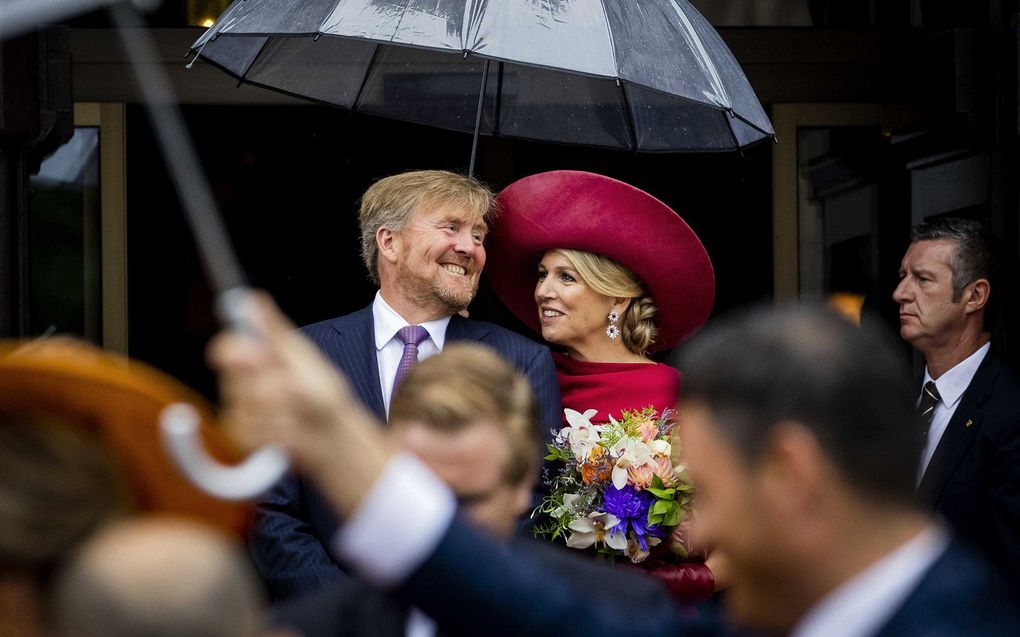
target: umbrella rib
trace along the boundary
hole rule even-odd
[[[258,52],[252,59],[251,63],[245,68],[239,76],[237,87],[240,87],[246,80],[247,73],[253,68],[265,50],[272,39],[271,37],[267,37],[265,42],[263,43]]]
[[[619,81],[619,72],[620,72],[617,53],[615,44],[615,40],[612,28],[605,5],[604,0],[600,0],[599,5],[602,9],[605,22],[609,38],[610,48],[613,58],[613,68],[617,75],[617,81]]]
[[[493,126],[492,136],[499,136],[500,132],[500,114],[501,108],[504,73],[504,62],[496,60],[498,68],[494,103]]]
[[[401,13],[393,32],[393,34],[390,39],[391,42],[396,38],[399,32],[404,19],[408,11],[410,3],[410,0],[405,0],[402,12]]]
[[[735,111],[731,111],[732,116],[765,135],[775,137],[774,131],[769,131],[762,128],[758,125],[752,122]]]
[[[730,120],[735,119],[735,113],[730,109],[725,110],[727,111],[723,111],[723,117],[727,118],[726,121],[726,127],[732,138],[733,139],[734,147],[739,150],[740,146],[739,140],[737,138],[731,122]]]
[[[376,58],[381,47],[381,44],[376,44],[373,50],[372,55],[367,66],[357,92],[351,106],[352,111],[356,110],[359,104],[361,96],[366,85],[375,62]]]
[[[485,59],[483,67],[474,128],[472,142],[472,146],[469,165],[468,176],[473,178],[479,136],[488,76],[490,63],[490,60]]]
[[[617,80],[620,88],[620,93],[622,97],[624,109],[624,125],[628,135],[632,150],[637,151],[638,148],[636,136],[636,131],[631,121],[632,117],[630,102],[627,96],[626,83],[622,83]]]
[[[194,57],[186,67],[188,69],[192,68],[194,63],[202,54],[202,52],[208,43],[216,40],[220,32],[240,4],[232,4],[224,14],[218,18],[215,24],[209,28],[210,31],[214,30],[199,48]]]
[[[723,101],[719,106],[732,111],[732,103],[716,67],[708,53],[701,39],[687,15],[676,0],[672,0],[677,15],[684,25],[684,36],[688,35],[687,39],[692,51],[696,56],[704,69],[708,72],[711,84],[716,93],[716,97]]]
[[[317,30],[317,34],[322,34],[325,26],[326,26],[326,22],[334,13],[336,9],[342,0],[335,0],[331,9],[326,13],[324,18],[321,22]]]

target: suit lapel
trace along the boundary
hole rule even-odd
[[[935,506],[954,471],[966,455],[980,428],[982,419],[981,407],[990,394],[995,379],[999,371],[999,363],[989,352],[980,366],[954,412],[921,480],[918,490],[923,502],[934,510]]]
[[[486,324],[464,318],[456,314],[452,316],[447,328],[446,337],[446,341],[481,341],[490,330]]]
[[[346,374],[353,387],[366,406],[382,419],[386,417],[380,384],[377,353],[375,347],[375,340],[372,310],[370,306],[360,311],[334,321],[331,325],[336,335],[328,347],[328,353],[334,361]],[[469,320],[454,314],[447,328],[446,341],[481,341],[491,330],[487,324]]]
[[[338,350],[332,353],[338,360],[340,367],[344,370],[355,390],[365,405],[374,413],[385,420],[385,411],[380,384],[371,306],[356,314],[351,315],[345,320],[336,320],[332,326],[337,333]]]

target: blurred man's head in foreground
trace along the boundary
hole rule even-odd
[[[695,507],[700,534],[732,561],[736,583],[727,598],[734,617],[743,622],[785,631],[818,599],[883,551],[899,544],[925,519],[912,510],[915,472],[921,440],[915,427],[908,374],[890,342],[823,309],[789,308],[761,310],[719,322],[688,346],[681,365],[686,378],[680,407],[685,451],[697,490]]]
[[[65,566],[54,587],[54,615],[57,635],[61,637],[251,637],[257,634],[262,598],[251,568],[234,538],[201,523],[167,516],[134,517],[112,524],[85,542]]]
[[[398,444],[417,455],[451,488],[468,518],[494,534],[504,537],[511,535],[519,516],[529,506],[539,455],[536,425],[536,408],[527,380],[487,347],[471,344],[457,344],[446,347],[443,352],[417,364],[399,387],[390,409],[390,419]]]

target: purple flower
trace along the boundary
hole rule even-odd
[[[655,525],[649,526],[647,522],[649,509],[656,499],[654,495],[645,490],[638,490],[628,483],[622,489],[618,489],[610,482],[604,491],[603,510],[617,517],[621,522],[609,531],[614,535],[621,532],[626,536],[629,529],[633,531],[643,551],[648,551],[646,536],[665,537],[667,530]]]

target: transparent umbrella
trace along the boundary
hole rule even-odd
[[[357,111],[463,131],[483,134],[643,151],[730,151],[774,136],[773,127],[737,62],[715,29],[685,0],[236,0],[191,49],[198,58],[217,66],[242,82]]]

